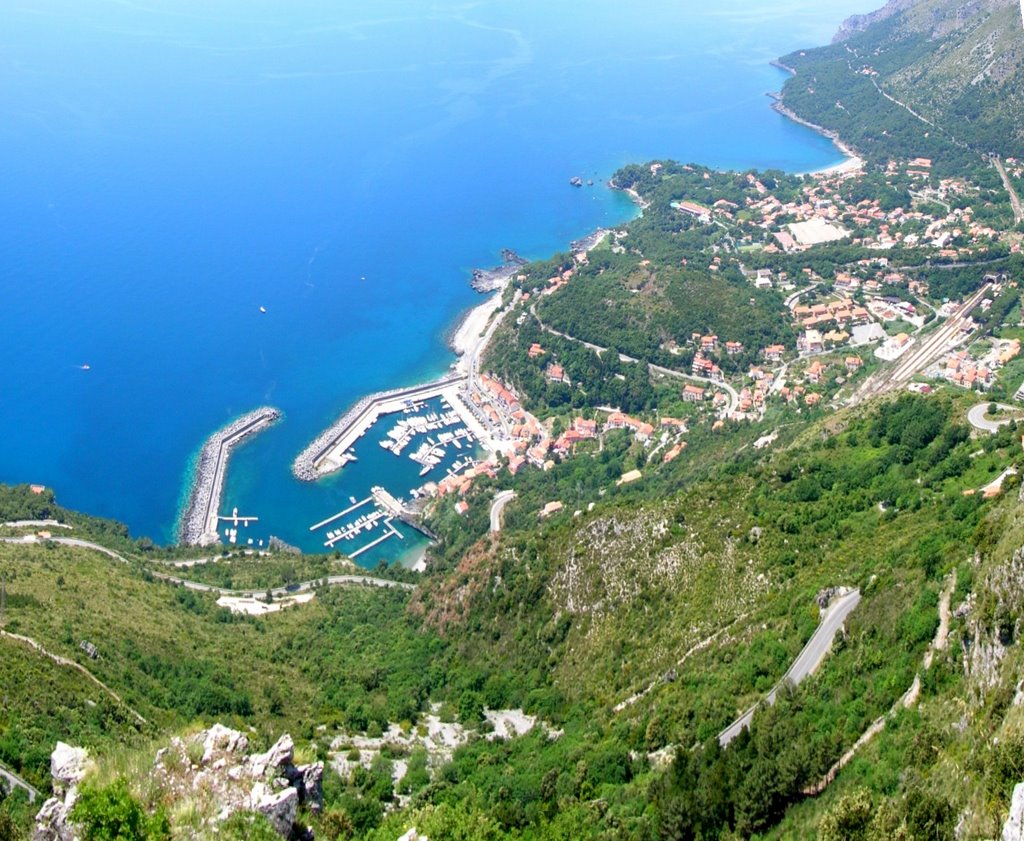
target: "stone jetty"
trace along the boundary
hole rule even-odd
[[[209,545],[219,541],[217,519],[223,492],[224,480],[231,449],[247,438],[270,426],[282,416],[278,408],[262,407],[240,417],[211,435],[200,452],[188,501],[181,518],[179,530],[180,542],[187,545]]]

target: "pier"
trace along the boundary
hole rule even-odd
[[[375,393],[361,399],[335,423],[310,444],[296,459],[293,465],[293,474],[301,480],[314,481],[339,469],[354,457],[349,450],[377,421],[383,415],[403,411],[413,404],[439,396],[450,390],[456,390],[467,381],[466,375],[456,375],[417,386]]]
[[[437,540],[438,536],[428,529],[420,522],[415,512],[409,509],[384,488],[380,486],[376,486],[370,489],[374,499],[378,506],[389,513],[392,517],[399,520],[432,540]]]
[[[371,549],[393,536],[397,536],[400,539],[404,539],[402,535],[394,526],[392,521],[389,517],[384,522],[388,529],[383,535],[370,543],[349,554],[350,559],[354,559],[365,552]]]
[[[218,513],[223,493],[224,481],[231,450],[247,438],[260,432],[276,422],[281,416],[281,411],[271,407],[263,407],[244,415],[211,435],[200,452],[188,501],[182,515],[179,531],[181,543],[188,545],[210,545],[219,542],[218,524],[220,520]],[[233,517],[222,518],[234,521],[256,521],[256,517]]]
[[[309,527],[310,532],[316,531],[345,516],[353,512],[373,500],[372,495],[349,506],[336,514]]]
[[[381,522],[386,527],[383,534],[357,549],[346,553],[350,559],[354,559],[394,536],[404,541],[404,537],[393,523],[396,515],[392,508],[398,509],[402,507],[388,494],[392,507],[381,505],[376,495],[372,495],[351,505],[342,511],[311,526],[309,531],[316,531],[329,525],[369,504],[373,504],[373,513],[360,515],[354,522],[326,533],[325,547],[332,550],[339,541],[351,541],[364,532],[373,532]]]

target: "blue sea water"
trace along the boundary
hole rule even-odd
[[[423,380],[453,361],[442,339],[459,315],[478,300],[467,284],[471,267],[494,265],[503,246],[542,258],[598,226],[622,222],[635,212],[624,197],[600,186],[619,165],[663,156],[721,167],[777,167],[800,172],[839,160],[830,142],[772,112],[765,94],[784,79],[767,61],[794,48],[825,42],[851,9],[848,0],[658,0],[543,3],[538,0],[218,0],[10,0],[0,6],[0,161],[0,482],[46,482],[66,505],[122,520],[136,533],[171,542],[191,456],[214,429],[261,403],[283,408],[286,420],[239,450],[232,462],[225,503],[261,517],[258,536],[273,533],[311,550],[319,545],[306,528],[394,472],[383,450],[317,485],[301,485],[289,475],[292,458],[361,393]],[[573,190],[566,181],[578,173],[599,186]]]

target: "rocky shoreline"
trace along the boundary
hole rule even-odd
[[[223,490],[223,481],[231,449],[249,437],[258,433],[280,419],[282,413],[274,407],[262,407],[240,417],[211,435],[204,444],[198,457],[188,500],[181,517],[179,528],[179,541],[186,545],[197,545],[215,541],[208,532],[208,522],[211,510],[216,511],[219,507]]]
[[[610,231],[604,228],[598,228],[590,234],[579,239],[575,240],[570,243],[570,250],[575,254],[588,252],[601,243],[608,235]]]
[[[851,159],[860,158],[854,150],[842,141],[838,133],[802,118],[784,104],[781,93],[769,93],[768,95],[772,100],[772,109],[783,116],[810,129],[831,140],[838,150]],[[784,69],[791,70],[782,65],[778,65]]]
[[[473,269],[471,285],[474,290],[481,293],[489,293],[501,289],[528,261],[510,249],[504,249],[502,253],[503,265],[489,269]]]

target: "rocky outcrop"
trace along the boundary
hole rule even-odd
[[[528,262],[510,249],[504,249],[502,253],[503,265],[489,269],[473,269],[471,285],[474,290],[481,293],[488,293],[502,289],[511,278]]]
[[[77,787],[90,768],[90,764],[87,753],[84,749],[73,747],[62,742],[58,742],[51,756],[51,775],[53,782],[53,796],[45,802],[36,817],[36,826],[33,838],[37,841],[73,841],[76,831],[70,821],[70,813],[77,799]]]
[[[1009,813],[1002,831],[1002,841],[1024,841],[1024,783],[1018,783],[1014,788]]]
[[[913,5],[916,0],[890,0],[884,7],[866,14],[855,14],[843,21],[837,33],[833,38],[833,43],[838,43],[846,40],[858,33],[863,31],[873,24],[881,22]]]
[[[850,587],[833,587],[825,587],[816,594],[815,599],[821,614],[825,613],[832,601],[836,598],[844,596],[851,592]]]
[[[299,807],[304,804],[315,813],[323,808],[322,782],[324,766],[322,762],[295,766],[294,761],[294,742],[286,733],[266,753],[248,754],[249,742],[247,735],[216,723],[211,728],[183,738],[173,737],[169,746],[157,752],[146,782],[165,792],[170,799],[179,801],[204,816],[204,823],[213,829],[235,812],[250,811],[264,815],[279,835],[286,839],[295,835],[295,823]],[[71,841],[77,835],[69,817],[77,796],[77,787],[91,766],[84,750],[58,742],[51,759],[54,795],[38,813],[35,841]],[[312,838],[311,832],[307,829],[300,832],[303,837]]]

